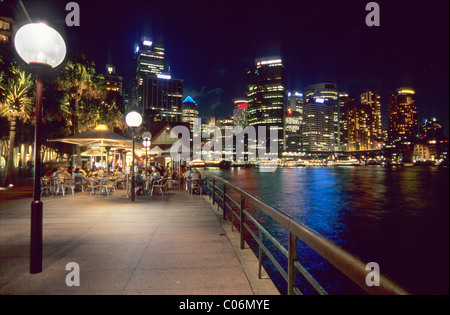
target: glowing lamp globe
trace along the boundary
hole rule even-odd
[[[14,43],[17,52],[24,61],[29,64],[40,64],[47,65],[54,68],[62,63],[66,54],[66,46],[64,40],[58,32],[44,23],[31,23],[23,26],[16,32]]]
[[[142,117],[139,113],[135,111],[132,111],[128,113],[125,118],[126,122],[129,127],[138,127],[141,125],[142,121]]]

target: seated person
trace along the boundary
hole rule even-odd
[[[53,175],[54,178],[62,178],[69,177],[70,175],[65,169],[64,167],[60,166],[58,171],[54,172]]]
[[[159,171],[155,168],[157,167],[152,166],[152,172],[150,176],[151,180],[153,181],[161,179],[161,175]]]
[[[86,172],[84,171],[80,165],[78,165],[75,170],[75,171],[79,170],[77,171],[83,175],[83,176],[87,176]]]

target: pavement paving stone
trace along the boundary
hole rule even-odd
[[[203,196],[189,195],[185,191],[171,190],[168,195],[138,196],[133,203],[127,198],[124,191],[118,190],[116,195],[106,196],[93,196],[80,192],[63,196],[43,196],[44,209],[43,230],[43,272],[36,274],[29,274],[30,207],[31,201],[28,190],[22,198],[17,192],[11,199],[3,191],[0,195],[0,294],[89,294],[101,295],[106,294],[123,295],[139,294],[236,295],[252,295],[262,290],[254,289],[233,246],[222,225],[220,218]],[[66,270],[66,264],[76,262],[80,268],[80,286],[67,286],[66,278],[72,269]]]

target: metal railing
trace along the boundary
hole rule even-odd
[[[297,249],[298,241],[302,241],[368,294],[393,295],[409,295],[409,292],[384,275],[379,275],[379,285],[367,286],[366,281],[367,275],[366,264],[359,259],[287,214],[273,207],[262,200],[228,181],[200,170],[204,177],[204,189],[212,200],[213,205],[217,204],[218,208],[222,208],[224,220],[230,219],[233,228],[235,222],[240,234],[240,248],[245,250],[245,234],[250,235],[257,246],[259,265],[258,275],[261,279],[263,259],[263,253],[268,257],[287,283],[287,295],[298,294],[304,294],[297,285],[297,280],[300,273],[304,278],[318,294],[327,295],[328,293],[324,288],[308,271],[299,261],[299,254]],[[287,248],[280,243],[248,210],[250,205],[267,215],[280,224],[287,230]],[[273,244],[287,259],[287,266],[283,267],[262,240],[263,236]]]

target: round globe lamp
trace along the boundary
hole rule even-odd
[[[36,75],[36,100],[34,158],[34,187],[33,200],[31,206],[31,223],[30,246],[30,273],[34,274],[42,272],[42,251],[43,229],[43,204],[40,199],[41,189],[40,183],[41,163],[40,153],[41,149],[41,133],[43,86],[42,76],[49,70],[56,67],[62,63],[66,54],[66,46],[64,40],[58,32],[44,23],[31,23],[23,26],[18,29],[15,35],[14,42],[15,48],[19,56],[28,64]]]
[[[134,170],[135,152],[135,129],[140,126],[142,122],[142,118],[141,114],[135,111],[131,111],[126,115],[125,120],[128,126],[132,128],[133,137],[132,140],[132,157],[131,178],[131,201],[135,201],[135,174]]]

